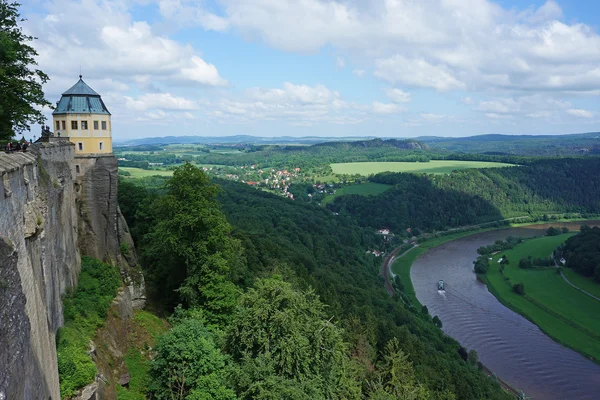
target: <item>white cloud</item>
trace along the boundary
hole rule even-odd
[[[423,59],[409,59],[400,55],[396,55],[386,59],[378,59],[375,63],[376,66],[375,75],[391,83],[402,83],[409,86],[424,87],[433,88],[439,91],[445,91],[465,88],[464,83],[460,82],[447,67],[441,64],[433,65]]]
[[[420,116],[423,120],[432,121],[438,121],[446,117],[446,116],[442,114],[426,113],[421,113]]]
[[[376,101],[372,103],[373,111],[377,114],[393,114],[398,113],[404,111],[404,108],[394,103],[383,103]]]
[[[204,60],[197,56],[192,56],[191,61],[193,66],[181,68],[181,76],[184,80],[195,81],[206,85],[219,86],[226,85],[227,81],[220,77],[216,67],[214,65],[206,63]]]
[[[75,79],[80,66],[86,77],[110,77],[116,81],[152,82],[154,85],[167,81],[171,84],[178,82],[195,83],[210,86],[222,86],[227,82],[220,76],[215,66],[206,62],[193,47],[154,33],[150,25],[144,21],[133,21],[126,8],[127,4],[109,0],[92,1],[84,0],[77,2],[61,0],[46,4],[49,14],[43,17],[33,15],[26,24],[27,30],[40,39],[35,43],[39,53],[38,60],[40,67],[54,79],[66,77]]]
[[[570,115],[581,118],[592,118],[594,114],[590,111],[582,109],[568,109],[567,112]]]
[[[198,106],[194,101],[180,97],[175,96],[169,93],[148,93],[135,98],[124,96],[126,106],[134,110],[143,111],[150,109],[175,110],[197,110]]]
[[[199,25],[208,30],[220,31],[224,31],[228,29],[229,25],[228,21],[224,18],[204,10],[203,6],[201,1],[191,0],[159,0],[158,3],[160,12],[162,16],[172,21],[176,21],[179,26],[190,26]]]
[[[509,116],[526,116],[532,118],[550,117],[558,111],[571,107],[570,103],[556,98],[549,94],[537,94],[533,95],[497,98],[493,99],[480,101],[473,109],[483,113],[492,118],[496,118],[501,115]]]
[[[507,115],[495,113],[485,113],[485,116],[491,119],[497,120],[500,119],[506,119],[513,118],[509,115]]]
[[[411,94],[396,88],[389,88],[384,91],[389,99],[396,103],[406,103],[411,102],[412,98],[411,99]]]
[[[315,124],[355,124],[369,119],[368,107],[349,103],[343,100],[339,92],[331,90],[323,85],[300,85],[287,82],[280,88],[267,88],[257,87],[245,90],[242,94],[223,98],[217,101],[205,101],[204,108],[206,108],[210,117],[217,122],[224,123],[247,124],[268,121],[284,121],[294,126],[311,126]]]
[[[535,112],[527,114],[526,115],[527,117],[532,118],[549,118],[551,115],[552,114],[548,111],[537,111],[539,112]]]
[[[452,116],[432,113],[426,107],[418,113],[409,113],[401,107],[411,101],[412,88],[426,88],[418,94],[437,96],[428,91],[454,92],[441,94],[439,103],[458,102],[458,106],[471,108],[477,119],[468,121],[470,125],[484,127],[516,121],[531,132],[530,127],[556,127],[560,123],[594,123],[597,116],[590,99],[600,93],[600,36],[597,28],[567,19],[556,1],[551,0],[537,7],[507,9],[492,0],[75,0],[35,1],[46,13],[26,15],[25,30],[40,39],[35,42],[40,67],[53,78],[44,88],[49,99],[54,100],[76,81],[80,65],[87,82],[103,96],[116,121],[143,121],[154,124],[177,121],[190,124],[197,118],[225,124],[245,124],[277,121],[292,126],[315,126],[319,124],[349,125],[371,120],[395,121],[393,114],[403,112],[405,126],[423,126],[456,121]],[[372,74],[381,81],[387,100],[359,104],[346,100],[341,93],[328,87],[329,83],[307,85],[287,83],[275,88],[237,86],[243,81],[234,76],[223,77],[216,62],[177,35],[179,29],[200,27],[290,52],[333,55],[337,69],[359,66],[351,71],[357,78]],[[290,69],[281,81],[303,82],[304,76]],[[200,33],[192,39],[193,43],[204,43],[205,37]],[[277,67],[265,59],[265,74]],[[160,14],[145,18],[156,4]],[[373,80],[361,81],[361,93]],[[344,81],[340,79],[335,88],[343,88]],[[435,112],[445,112],[436,105]],[[309,69],[312,58],[306,58]]]
[[[390,0],[351,1],[337,0],[219,0],[220,10],[212,15],[233,31],[250,40],[260,40],[273,47],[287,51],[312,52],[330,46],[338,51],[369,60],[377,67],[376,76],[389,82],[436,89],[441,91],[456,90],[477,90],[490,88],[535,91],[547,90],[587,92],[600,89],[600,37],[596,30],[584,24],[562,22],[562,10],[556,1],[549,0],[539,7],[523,10],[505,9],[491,0],[432,0],[412,1]],[[210,24],[197,18],[197,23],[210,30]],[[176,0],[189,8],[191,1]],[[206,12],[201,4],[196,9]]]

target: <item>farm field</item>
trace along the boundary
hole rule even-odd
[[[351,194],[366,195],[377,195],[382,193],[389,189],[391,185],[382,184],[373,182],[366,182],[368,183],[355,184],[337,189],[336,193],[332,195],[328,195],[322,202],[322,204],[327,204],[331,202],[338,196]]]
[[[145,170],[140,168],[126,167],[119,167],[119,170],[132,174],[126,178],[133,178],[131,179],[141,178],[159,175],[160,176],[172,176],[174,171],[162,170]]]
[[[458,169],[483,168],[493,168],[514,166],[511,164],[490,162],[468,161],[444,160],[433,160],[429,162],[369,162],[347,163],[338,163],[330,164],[334,174],[358,174],[366,176],[383,172],[405,172],[420,173],[447,174]]]
[[[520,259],[528,257],[548,257],[557,246],[575,233],[536,238],[519,245],[513,249],[496,254],[490,262],[490,268],[484,277],[489,289],[502,303],[531,320],[555,340],[588,356],[600,359],[600,303],[567,284],[553,267],[528,269],[519,269],[518,264]],[[519,295],[512,290],[512,284],[523,283],[525,290],[525,295]],[[496,261],[505,254],[509,261],[504,270],[504,276],[500,271],[500,264]]]

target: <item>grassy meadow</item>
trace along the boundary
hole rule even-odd
[[[127,172],[131,175],[125,177],[133,179],[142,178],[153,176],[172,176],[174,171],[164,170],[147,170],[139,168],[129,167],[119,167],[120,172],[121,171]]]
[[[459,169],[482,168],[492,168],[514,166],[511,164],[491,162],[467,161],[445,160],[433,160],[429,162],[366,162],[344,163],[338,163],[330,164],[334,174],[350,174],[348,175],[358,174],[366,176],[383,172],[403,172],[420,173],[447,174]]]
[[[600,283],[597,282],[592,278],[585,277],[569,268],[563,267],[563,273],[568,280],[575,285],[584,290],[597,297],[600,297]]]
[[[382,193],[392,187],[391,185],[382,184],[373,182],[367,182],[365,183],[355,184],[347,186],[337,189],[335,195],[328,195],[322,202],[322,204],[327,204],[331,202],[338,196],[351,194],[366,195],[377,195]]]
[[[528,257],[549,257],[554,249],[574,233],[556,236],[535,238],[517,246],[513,249],[495,255],[490,263],[490,268],[484,278],[490,291],[504,304],[532,321],[546,333],[557,341],[587,356],[600,360],[600,303],[567,284],[553,267],[526,269],[519,269],[518,264],[520,259]],[[525,295],[519,295],[512,290],[512,284],[524,283]],[[509,261],[502,274],[497,260],[505,254]],[[580,283],[575,278],[573,284]]]

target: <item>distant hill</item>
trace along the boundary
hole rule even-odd
[[[432,149],[446,150],[454,152],[471,153],[529,155],[564,156],[569,155],[600,155],[600,132],[591,133],[560,135],[508,135],[494,134],[455,138],[433,137],[420,137],[416,139],[425,143]]]
[[[300,144],[309,145],[332,141],[356,141],[374,139],[374,137],[318,137],[314,136],[298,137],[285,136],[277,137],[262,137],[246,135],[237,135],[233,136],[173,136],[146,138],[121,141],[115,141],[115,145],[122,145],[132,146],[154,144],[159,144],[163,145],[168,144],[225,144],[229,145],[238,144],[265,145],[272,144]]]
[[[420,141],[413,139],[387,139],[375,138],[377,139],[365,140],[357,140],[348,142],[344,141],[335,141],[316,144],[315,146],[325,146],[343,148],[343,147],[352,148],[370,148],[391,147],[409,150],[421,149],[425,150],[429,148],[428,145]]]
[[[396,147],[401,149],[414,150],[422,149],[439,150],[456,153],[475,153],[491,155],[550,156],[600,155],[600,132],[562,135],[513,135],[491,134],[457,138],[434,136],[425,136],[412,139],[393,138],[357,137],[319,137],[315,136],[297,137],[286,136],[276,137],[262,137],[243,135],[215,137],[195,136],[173,136],[137,139],[119,142],[115,142],[115,146],[161,145],[170,144],[249,145],[259,146],[278,145],[304,145],[337,146],[343,148],[355,148]]]

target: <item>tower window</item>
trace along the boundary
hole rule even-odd
[[[84,147],[83,149],[83,142],[78,142],[78,149],[79,151],[83,151]]]
[[[81,121],[81,129],[83,130],[87,130],[88,128],[88,122],[84,120],[85,121]]]
[[[102,130],[106,130],[107,129],[107,125],[106,121],[101,121]]]
[[[71,129],[76,130],[78,129],[78,121],[71,121]]]
[[[66,128],[66,121],[62,120],[64,121],[61,121],[62,125],[62,130],[65,130]]]
[[[98,130],[99,128],[99,121],[93,121],[93,126],[94,130]]]
[[[99,150],[102,151],[103,149],[103,142],[99,142]]]
[[[78,165],[76,165],[76,173],[79,174],[80,172],[80,166]]]
[[[60,130],[60,121],[56,121],[56,130]]]

